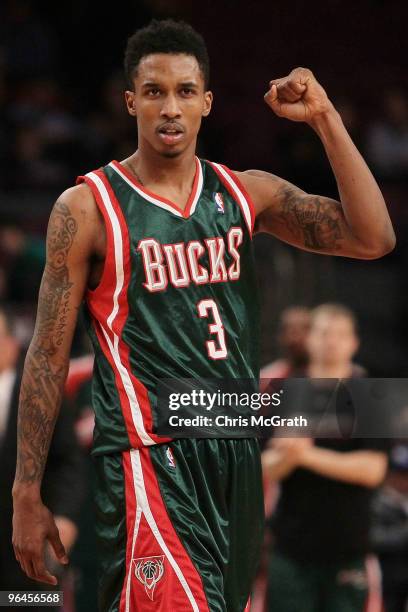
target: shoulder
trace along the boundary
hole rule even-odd
[[[76,252],[82,255],[92,252],[100,237],[104,230],[103,225],[103,220],[100,213],[91,190],[86,183],[81,183],[66,190],[60,195],[54,204],[51,213],[48,226],[48,244],[49,248],[55,243],[64,240],[72,244],[72,252]]]
[[[66,190],[60,194],[53,207],[51,217],[60,216],[73,219],[79,227],[84,229],[93,224],[100,219],[100,214],[94,196],[90,187],[86,183],[82,183]]]
[[[251,169],[244,171],[231,171],[239,182],[240,181],[252,199],[255,209],[257,215],[274,204],[278,200],[283,189],[289,185],[288,182],[276,175],[262,170]]]
[[[91,189],[86,183],[81,183],[69,188],[60,194],[54,206],[67,207],[71,213],[77,215],[85,211],[91,210],[97,206]]]

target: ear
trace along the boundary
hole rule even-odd
[[[128,112],[130,115],[136,117],[137,113],[136,112],[135,96],[135,92],[126,89],[125,94],[125,100]]]
[[[204,93],[204,106],[202,114],[203,117],[207,117],[209,114],[211,110],[213,99],[213,95],[211,91],[208,91]]]

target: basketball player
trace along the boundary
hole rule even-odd
[[[265,101],[278,116],[308,123],[320,137],[337,179],[341,202],[307,193],[276,176],[258,171],[237,172],[195,157],[196,142],[202,118],[210,114],[213,96],[209,89],[208,55],[202,38],[188,24],[155,21],[129,38],[125,59],[128,88],[125,94],[127,110],[138,125],[138,149],[130,157],[79,177],[78,185],[65,191],[55,204],[49,221],[47,262],[40,291],[37,324],[25,366],[20,402],[18,463],[14,488],[14,548],[23,570],[35,580],[55,584],[43,561],[44,540],[49,540],[62,564],[68,562],[51,514],[41,501],[40,484],[67,370],[71,340],[79,307],[85,298],[95,350],[94,403],[96,418],[94,449],[98,482],[96,523],[101,546],[100,609],[104,611],[175,610],[242,612],[246,608],[262,535],[263,516],[259,452],[257,439],[182,439],[172,442],[155,433],[156,383],[161,378],[258,378],[258,315],[251,241],[254,232],[268,232],[289,243],[310,251],[366,259],[380,257],[393,248],[395,238],[385,204],[375,180],[348,135],[335,108],[310,70],[301,67],[271,82]]]

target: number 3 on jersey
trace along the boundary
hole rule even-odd
[[[214,322],[208,324],[209,333],[217,336],[217,342],[214,340],[210,340],[206,341],[208,356],[213,359],[225,359],[227,356],[227,350],[225,336],[225,332],[221,317],[216,302],[212,299],[202,299],[197,305],[198,313],[200,318],[209,318],[210,312],[211,312]]]

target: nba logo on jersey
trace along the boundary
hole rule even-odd
[[[145,586],[145,591],[150,600],[153,601],[155,588],[157,584],[161,579],[164,573],[164,556],[158,556],[156,557],[148,557],[136,559],[134,560],[135,568],[135,577]]]
[[[167,455],[168,463],[169,467],[174,468],[176,468],[176,464],[175,461],[174,456],[170,447],[168,447],[166,451],[166,457]]]
[[[217,192],[213,194],[214,200],[216,204],[218,212],[224,214],[225,211],[224,206],[224,200],[222,194],[219,192]]]

